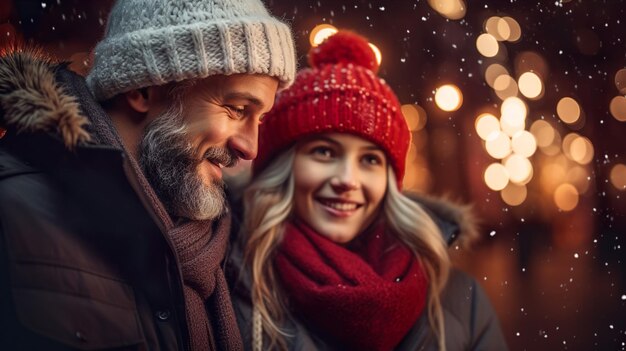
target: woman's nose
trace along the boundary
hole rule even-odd
[[[330,180],[330,184],[333,189],[337,192],[344,192],[359,189],[360,187],[360,181],[358,171],[353,165],[347,164],[344,163],[338,167],[337,173]]]

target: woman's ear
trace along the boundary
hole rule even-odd
[[[124,95],[130,107],[137,112],[144,113],[148,112],[150,108],[150,102],[148,94],[148,90],[146,87],[141,89],[136,89],[125,93]]]

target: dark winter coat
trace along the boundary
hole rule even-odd
[[[0,348],[4,350],[64,350],[68,349],[175,350],[189,348],[181,274],[174,251],[123,171],[128,165],[122,150],[95,143],[89,132],[91,116],[105,113],[93,99],[82,78],[58,65],[21,53],[0,57],[0,125],[8,131],[0,141]]]
[[[487,351],[500,351],[508,350],[496,315],[484,291],[474,279],[458,270],[453,270],[443,294],[442,302],[445,324],[445,338],[448,351],[476,350]],[[465,244],[476,236],[475,227],[468,210],[448,203],[444,201],[412,196],[416,202],[420,202],[431,215],[442,231],[444,238],[450,245]],[[251,349],[252,331],[252,309],[250,295],[251,280],[247,272],[242,270],[242,252],[240,243],[236,243],[228,259],[227,273],[231,280],[231,290],[240,329],[246,350]],[[395,350],[409,351],[420,350],[434,351],[438,349],[436,338],[433,334],[425,312],[417,321]],[[288,339],[289,349],[297,351],[320,350],[334,350],[333,345],[326,345],[316,332],[307,328],[299,321],[291,317],[286,328],[287,333],[294,336]]]

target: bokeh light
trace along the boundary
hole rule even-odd
[[[491,133],[500,131],[500,123],[498,119],[493,115],[489,113],[483,113],[476,118],[475,124],[475,128],[480,138],[484,140],[487,140],[491,134]]]
[[[562,121],[568,124],[572,124],[576,123],[579,119],[581,114],[581,110],[579,105],[577,101],[570,97],[565,97],[560,99],[556,106],[557,114]]]
[[[515,97],[518,93],[518,89],[517,82],[510,76],[507,74],[505,75],[501,75],[496,78],[493,85],[496,94],[500,99],[504,100],[510,97]]]
[[[476,43],[476,47],[480,54],[486,57],[493,57],[497,55],[499,50],[499,46],[498,42],[495,37],[490,34],[484,33],[477,38]]]
[[[516,72],[532,72],[536,73],[540,77],[548,77],[549,73],[548,65],[545,59],[539,54],[535,52],[531,51],[524,51],[516,56],[514,66]]]
[[[401,108],[402,113],[406,120],[410,130],[413,131],[418,131],[424,128],[426,124],[427,120],[427,115],[425,111],[421,106],[413,104],[403,104]]]
[[[539,147],[549,147],[553,142],[555,138],[556,131],[551,125],[551,124],[543,120],[537,120],[531,124],[530,128],[530,132],[535,136],[536,142]]]
[[[626,68],[623,68],[617,71],[615,75],[615,84],[620,94],[622,94],[626,95]]]
[[[495,191],[499,191],[505,188],[509,181],[509,177],[507,171],[503,165],[499,163],[491,163],[487,168],[484,173],[484,180],[486,185],[491,189]]]
[[[518,82],[519,89],[522,94],[526,97],[530,99],[534,99],[540,96],[543,90],[543,85],[541,80],[538,75],[532,72],[525,72],[519,77]]]
[[[517,184],[525,184],[529,182],[532,178],[533,170],[532,165],[528,159],[520,155],[514,154],[505,159],[503,164],[507,171],[508,172],[510,181]]]
[[[565,178],[566,182],[571,184],[575,186],[579,193],[579,194],[585,194],[589,188],[590,182],[590,178],[589,173],[585,167],[579,165],[575,165],[568,170]]]
[[[610,172],[610,180],[612,185],[617,189],[622,191],[626,190],[626,165],[620,163],[613,166]]]
[[[525,185],[518,185],[509,183],[500,193],[502,200],[507,204],[511,206],[517,206],[521,204],[526,200],[527,194],[527,189]]]
[[[588,164],[593,159],[594,151],[593,145],[588,138],[583,137],[575,133],[568,133],[563,139],[562,147],[564,153],[566,157],[580,164]]]
[[[524,130],[527,111],[526,104],[520,99],[516,97],[509,97],[502,102],[501,109],[501,128],[507,135],[512,136],[519,131]]]
[[[511,17],[506,16],[502,18],[506,23],[507,23],[509,32],[509,37],[506,39],[510,42],[516,42],[520,40],[522,34],[520,25],[519,24],[515,19]]]
[[[315,27],[311,32],[309,37],[310,43],[312,47],[316,47],[321,44],[324,40],[338,32],[337,28],[329,24],[320,24]]]
[[[369,43],[369,45],[372,49],[374,52],[378,65],[380,65],[382,61],[382,54],[378,47],[375,45],[371,43]]]
[[[485,145],[488,154],[492,157],[496,159],[502,159],[508,156],[511,152],[511,142],[509,136],[503,132],[495,131],[489,135]]]
[[[523,130],[519,131],[513,135],[511,143],[513,152],[524,157],[531,157],[535,152],[537,148],[537,144],[534,135],[527,131]]]
[[[439,108],[445,111],[454,111],[458,109],[462,105],[463,97],[461,92],[459,88],[452,84],[448,84],[439,87],[435,93],[435,102]]]
[[[568,183],[564,183],[557,188],[554,193],[554,201],[558,208],[564,211],[570,211],[574,209],[577,205],[579,200],[579,195],[577,189],[572,185]]]
[[[449,19],[456,20],[460,19],[464,17],[467,9],[464,1],[460,0],[428,0],[428,4],[437,12],[444,17]]]
[[[485,80],[490,87],[494,88],[494,85],[497,78],[502,75],[509,75],[508,71],[505,67],[500,64],[496,63],[489,65],[485,71]]]
[[[611,100],[609,109],[612,116],[617,120],[622,122],[626,121],[626,97],[622,96],[616,96]]]

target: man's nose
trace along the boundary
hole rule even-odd
[[[252,160],[257,157],[258,147],[258,122],[251,122],[244,125],[230,138],[228,147],[240,158],[246,160]]]

